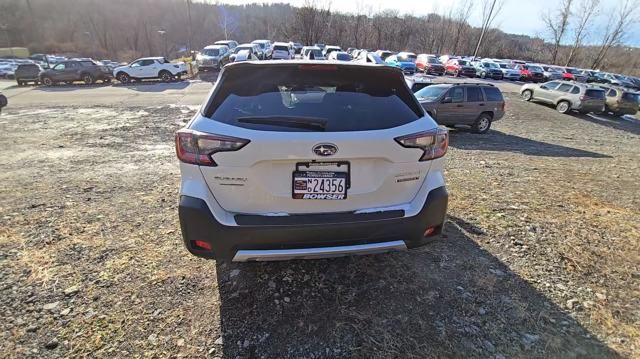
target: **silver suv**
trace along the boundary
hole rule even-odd
[[[596,112],[597,113],[604,111],[605,107],[605,91],[601,89],[587,84],[564,81],[552,81],[541,84],[527,84],[523,85],[520,91],[521,97],[526,101],[534,100],[554,105],[559,113],[567,113],[573,110],[582,113]]]

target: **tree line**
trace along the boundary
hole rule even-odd
[[[127,61],[141,56],[156,55],[177,56],[191,49],[197,50],[220,39],[233,39],[243,43],[262,38],[280,41],[297,41],[306,44],[322,43],[350,47],[401,51],[406,50],[422,53],[472,55],[483,30],[481,47],[477,48],[479,57],[509,58],[640,75],[640,49],[624,46],[629,27],[638,20],[638,0],[621,0],[621,4],[610,11],[600,8],[599,0],[562,0],[556,9],[542,15],[541,27],[545,32],[545,36],[525,36],[506,33],[492,26],[502,7],[502,0],[460,1],[452,7],[436,9],[428,15],[420,16],[400,13],[394,10],[375,11],[364,2],[359,2],[355,12],[346,14],[334,11],[329,0],[307,0],[299,7],[282,4],[254,4],[238,6],[192,0],[3,0],[0,4],[0,46],[26,46],[33,52],[70,54]],[[606,10],[609,18],[605,29],[593,29],[594,19]],[[471,26],[468,21],[475,11],[482,16],[482,27]]]

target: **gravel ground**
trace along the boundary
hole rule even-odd
[[[183,249],[177,218],[178,165],[173,152],[173,133],[195,112],[195,107],[173,106],[143,107],[17,107],[7,108],[0,118],[0,144],[5,149],[2,157],[0,213],[0,357],[201,357],[260,358],[283,357],[402,357],[563,358],[640,357],[640,292],[639,155],[640,123],[616,118],[560,115],[551,108],[519,100],[515,93],[508,93],[507,116],[486,136],[453,129],[446,171],[451,205],[444,237],[427,247],[408,252],[327,260],[248,264],[221,264],[192,257]]]

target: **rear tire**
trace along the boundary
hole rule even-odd
[[[131,80],[131,78],[127,73],[123,72],[119,72],[116,77],[117,77],[118,81],[119,81],[124,84],[128,84]]]
[[[556,110],[560,113],[565,114],[569,112],[571,108],[571,106],[569,102],[564,100],[559,102],[558,103],[556,106]]]
[[[523,100],[527,101],[531,101],[533,94],[531,90],[526,90],[522,92],[521,96]]]
[[[492,116],[486,113],[482,113],[476,120],[472,126],[472,130],[474,133],[481,134],[488,132],[491,126],[492,118]]]
[[[55,84],[51,78],[47,76],[46,76],[42,78],[42,81],[43,85],[48,86],[53,86]]]

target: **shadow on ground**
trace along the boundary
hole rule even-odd
[[[576,114],[576,118],[599,125],[617,130],[628,132],[636,135],[640,135],[640,121],[630,119],[626,119],[619,116],[615,116],[608,114],[601,114],[597,115],[593,114]]]
[[[471,239],[457,223],[467,223],[455,217],[448,225],[443,238],[426,247],[412,251],[369,256],[307,261],[239,264],[217,264],[217,275],[220,294],[224,357],[368,357],[509,357],[560,357],[564,358],[619,357],[616,353],[597,340],[575,320]]]
[[[80,90],[84,90],[98,88],[107,87],[111,86],[114,82],[104,83],[95,83],[91,85],[88,85],[78,82],[71,84],[65,84],[61,83],[51,86],[43,86],[45,85],[34,86],[34,91],[55,92],[64,92]]]
[[[561,157],[611,158],[611,156],[589,151],[577,149],[560,145],[543,142],[504,133],[499,131],[493,130],[481,135],[471,133],[467,130],[456,128],[456,131],[451,131],[450,142],[450,146],[456,148],[466,150],[477,150],[519,153],[532,156]]]
[[[162,92],[168,90],[180,90],[185,88],[189,86],[190,82],[186,80],[178,80],[171,82],[165,82],[154,80],[146,80],[144,81],[137,81],[130,83],[126,84],[118,83],[113,86],[120,87],[125,87],[132,90],[142,92]]]

